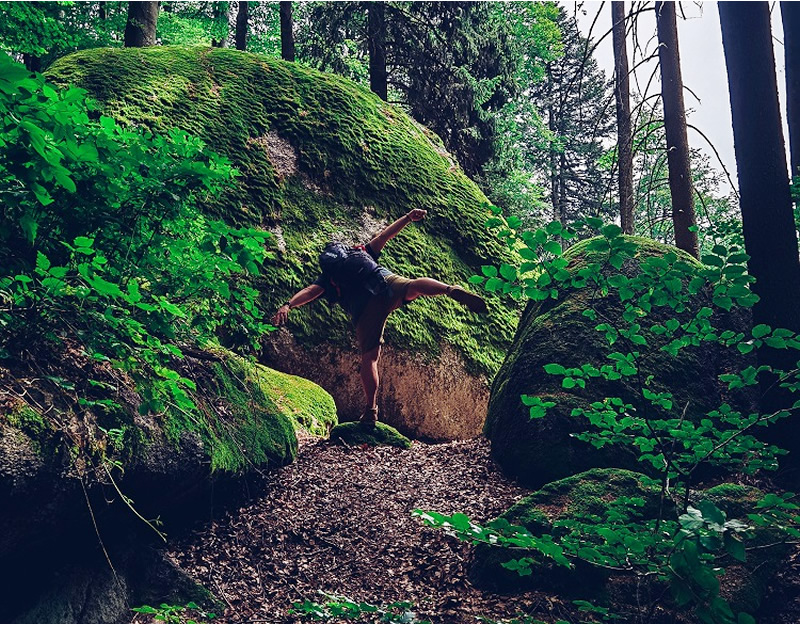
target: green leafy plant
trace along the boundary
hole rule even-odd
[[[203,611],[195,602],[189,602],[184,606],[176,605],[162,604],[158,607],[154,607],[147,605],[133,608],[132,611],[140,614],[153,616],[151,621],[160,622],[165,622],[168,624],[204,624],[216,618],[216,614]]]
[[[544,366],[545,373],[560,377],[564,391],[590,391],[596,380],[619,385],[620,395],[604,397],[572,410],[572,416],[583,419],[588,428],[574,437],[598,448],[613,445],[632,449],[653,479],[646,482],[661,496],[657,517],[648,518],[635,511],[646,504],[644,499],[624,498],[609,503],[604,513],[555,520],[551,531],[536,535],[501,518],[481,527],[462,514],[447,516],[428,511],[415,511],[427,525],[440,527],[462,540],[517,549],[530,553],[503,565],[527,576],[542,555],[560,566],[573,567],[578,560],[613,573],[633,574],[645,582],[668,583],[675,606],[692,609],[699,621],[709,624],[747,623],[754,620],[748,613],[734,613],[719,591],[723,563],[746,561],[748,540],[759,529],[777,530],[784,540],[797,537],[800,522],[793,494],[766,494],[745,519],[731,519],[711,501],[692,497],[697,476],[706,466],[750,475],[777,467],[782,450],[757,438],[756,430],[800,411],[800,400],[770,413],[745,413],[726,402],[705,413],[695,413],[696,406],[679,404],[670,390],[657,383],[650,369],[664,353],[674,357],[686,349],[716,345],[746,356],[763,347],[800,350],[800,337],[788,330],[758,325],[746,332],[716,327],[719,318],[737,308],[749,308],[757,302],[745,264],[749,257],[737,246],[715,245],[699,264],[673,250],[661,256],[637,257],[639,245],[635,238],[622,236],[620,228],[591,218],[566,229],[557,221],[535,231],[518,231],[519,219],[504,217],[497,208],[487,224],[522,257],[519,265],[486,266],[471,282],[516,298],[537,301],[559,298],[565,290],[587,289],[590,297],[583,314],[609,345],[605,364],[566,366],[554,361]],[[800,391],[799,370],[777,370],[744,362],[742,369],[719,376],[730,394],[755,389],[762,375],[773,375],[774,385],[792,393]],[[600,235],[583,243],[583,262],[571,263],[562,253],[562,241],[584,234],[587,228],[599,229]],[[556,402],[523,394],[521,401],[530,408],[530,418],[544,418]],[[620,314],[609,313],[612,304]]]
[[[327,600],[323,603],[319,603],[308,600],[294,603],[288,613],[307,619],[319,621],[337,620],[339,619],[378,622],[388,622],[402,624],[431,624],[428,620],[419,620],[412,610],[413,604],[406,601],[398,601],[382,606],[378,606],[365,602],[357,602],[345,597],[331,595],[324,592],[320,592]]]

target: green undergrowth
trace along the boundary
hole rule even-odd
[[[663,530],[670,530],[676,516],[676,507],[667,496],[668,505],[659,513],[661,490],[658,482],[640,473],[619,469],[594,469],[549,484],[516,503],[500,516],[500,520],[525,529],[533,536],[550,535],[564,543],[577,536],[580,546],[588,552],[598,543],[614,544],[617,539],[633,545],[634,534],[622,534],[620,527],[652,524],[661,514]],[[479,543],[470,572],[470,579],[481,587],[504,591],[514,591],[547,588],[604,602],[610,600],[608,580],[618,571],[613,566],[591,565],[576,558],[570,568],[554,565],[553,561],[539,553],[497,547]],[[723,594],[734,609],[754,613],[760,607],[771,577],[788,551],[775,528],[759,528],[750,526],[746,562],[743,548],[739,557],[725,559],[727,573],[719,571]],[[757,488],[734,483],[725,483],[692,493],[693,504],[705,509],[703,501],[711,502],[719,509],[726,521],[749,523],[750,514],[758,511],[764,494]],[[519,575],[512,562],[526,555],[530,572]],[[598,538],[591,526],[601,518],[606,522]],[[616,581],[618,593],[627,581],[622,577]]]
[[[573,437],[585,429],[585,422],[571,415],[575,408],[584,408],[600,397],[617,395],[632,401],[638,394],[638,380],[632,377],[611,382],[596,378],[586,388],[562,386],[562,380],[546,373],[544,366],[554,362],[569,367],[579,367],[588,362],[599,365],[606,361],[608,346],[604,333],[596,329],[601,320],[589,321],[584,313],[594,307],[605,320],[619,321],[625,306],[616,296],[606,297],[591,288],[576,288],[565,286],[555,299],[528,302],[508,355],[494,380],[484,431],[492,441],[493,453],[507,472],[534,487],[596,466],[612,466],[640,469],[635,455],[615,447],[591,448]],[[688,419],[713,409],[723,400],[742,401],[725,393],[716,375],[739,363],[732,355],[712,344],[682,349],[676,356],[664,350],[650,350],[641,364],[651,391],[672,392],[676,405],[691,406]],[[637,246],[635,256],[625,260],[618,273],[630,277],[639,274],[639,263],[671,253],[691,266],[699,267],[697,260],[680,250],[645,238],[624,236],[624,240]],[[589,248],[595,237],[577,243],[563,253],[570,272],[575,274],[599,259],[601,254]],[[686,323],[703,305],[702,293],[692,298],[686,310],[676,313],[667,308],[654,309],[648,317],[654,322],[663,322],[672,316]],[[529,418],[530,408],[519,399],[521,394],[534,395],[553,404],[548,410],[547,422]],[[743,323],[737,315],[719,313],[714,317],[721,327],[737,327]]]
[[[363,424],[359,422],[346,422],[333,428],[330,436],[331,440],[340,440],[351,446],[367,445],[372,446],[388,445],[403,448],[411,447],[411,441],[391,426],[378,422],[373,426]]]
[[[206,207],[208,211],[238,224],[264,226],[281,232],[270,241],[277,258],[259,281],[266,309],[273,309],[316,277],[316,258],[325,241],[334,238],[363,243],[382,226],[415,207],[429,210],[426,222],[409,226],[387,246],[382,262],[392,271],[410,277],[428,276],[463,285],[486,262],[502,261],[509,253],[485,228],[486,198],[445,153],[440,140],[401,111],[348,80],[289,63],[232,50],[167,46],[124,50],[98,49],[79,52],[55,62],[47,73],[51,81],[85,87],[109,115],[124,123],[143,125],[160,134],[175,126],[203,139],[211,149],[228,157],[240,172],[235,185]],[[445,298],[417,303],[390,318],[386,333],[387,343],[435,357],[443,341],[458,348],[471,372],[492,375],[500,365],[519,313],[515,306],[490,295],[490,314],[486,322],[476,323],[469,313]],[[352,339],[344,314],[329,311],[326,303],[318,303],[293,312],[289,327],[300,342],[310,346],[327,340],[346,347]]]

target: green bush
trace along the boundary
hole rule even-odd
[[[757,438],[755,430],[798,413],[800,401],[769,413],[743,413],[726,402],[700,414],[696,405],[678,403],[672,391],[654,388],[647,361],[667,354],[674,357],[689,347],[716,344],[745,355],[763,347],[800,350],[800,337],[788,330],[759,325],[744,333],[714,327],[715,311],[750,307],[759,300],[749,287],[754,280],[746,271],[747,254],[737,247],[717,245],[696,264],[673,252],[639,259],[637,239],[622,235],[620,228],[591,218],[577,227],[599,228],[601,235],[579,243],[586,261],[573,266],[563,257],[562,242],[575,237],[577,228],[565,228],[558,221],[534,232],[518,232],[519,219],[505,219],[497,209],[488,224],[525,260],[519,265],[485,266],[471,281],[493,291],[535,301],[557,300],[564,289],[587,289],[591,295],[583,315],[609,344],[605,364],[569,366],[554,361],[544,365],[544,371],[561,379],[562,389],[589,388],[601,380],[609,387],[633,386],[635,392],[601,395],[587,405],[572,408],[572,417],[583,419],[586,430],[575,437],[598,448],[613,444],[631,449],[650,472],[658,476],[654,484],[659,492],[660,508],[651,520],[635,521],[610,504],[605,509],[554,523],[554,531],[535,534],[502,518],[482,527],[462,514],[446,516],[432,512],[416,512],[430,525],[441,527],[463,540],[527,550],[571,569],[576,563],[636,577],[643,583],[669,583],[674,607],[692,609],[698,620],[707,624],[744,624],[755,621],[747,612],[735,613],[720,593],[720,577],[726,564],[746,561],[748,541],[758,529],[776,530],[783,540],[800,537],[800,517],[794,494],[769,493],[750,505],[745,520],[732,519],[709,498],[694,499],[691,492],[705,469],[749,474],[776,469],[782,450]],[[780,371],[753,365],[720,375],[719,379],[731,394],[757,385],[762,374],[774,375],[775,384],[793,392],[800,391],[800,370]],[[543,418],[556,402],[522,394],[521,400],[530,410],[530,418]],[[609,297],[619,301],[625,307],[619,319],[604,316],[602,302]],[[504,564],[522,575],[531,574],[534,558],[526,556]],[[704,298],[704,306],[688,305],[691,298]],[[628,263],[638,263],[637,271],[622,271]],[[640,605],[643,614],[654,605]],[[635,506],[642,501],[630,500],[625,504]]]
[[[4,55],[0,55],[0,192],[5,206],[0,217],[0,356],[13,363],[43,341],[71,342],[96,360],[105,361],[133,376],[142,399],[141,412],[162,412],[169,404],[188,411],[195,407],[186,390],[194,390],[193,383],[176,372],[174,362],[182,357],[182,346],[208,343],[221,333],[236,334],[238,341],[255,345],[259,336],[269,329],[258,306],[258,293],[243,276],[258,274],[267,255],[263,245],[268,234],[252,228],[237,229],[202,214],[197,204],[220,193],[237,175],[226,159],[207,151],[201,141],[176,130],[163,135],[120,127],[113,119],[100,115],[82,89],[57,90]]]

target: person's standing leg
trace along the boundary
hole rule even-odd
[[[377,407],[377,396],[379,384],[378,363],[381,347],[379,346],[369,351],[362,353],[361,360],[360,372],[367,403],[367,410],[375,410]]]

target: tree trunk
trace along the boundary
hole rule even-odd
[[[612,18],[613,44],[615,64],[615,91],[618,137],[618,176],[621,226],[624,234],[634,234],[633,175],[632,136],[630,113],[629,84],[629,70],[626,46],[625,27],[625,16],[624,1],[611,1]]]
[[[128,13],[127,22],[124,35],[124,47],[142,47],[151,46],[156,44],[156,28],[159,9],[159,1],[132,1],[128,3]]]
[[[236,21],[235,47],[239,50],[246,51],[246,43],[248,28],[248,18],[249,20],[248,10],[249,6],[247,1],[238,1],[238,11]]]
[[[676,11],[674,2],[656,2],[657,31],[659,44],[659,56],[662,85],[662,97],[667,148],[669,184],[672,203],[672,214],[676,247],[686,251],[695,257],[699,257],[699,249],[694,208],[694,200],[683,90],[678,41]]]
[[[754,322],[800,330],[800,263],[788,181],[785,147],[782,131],[768,5],[760,2],[719,2],[719,9],[729,86],[745,246],[750,258],[748,265],[749,271],[757,280],[754,289],[761,299],[754,309]]]
[[[387,101],[387,78],[385,42],[386,38],[385,3],[381,1],[368,2],[368,29],[367,34],[369,58],[370,89],[383,100]]]
[[[32,55],[28,53],[23,53],[23,62],[26,68],[27,69],[32,72],[40,72],[42,65],[41,58],[37,56]]]
[[[800,4],[786,1],[780,3],[784,32],[784,44],[787,99],[787,114],[791,161],[790,177],[798,176],[800,165]]]
[[[800,264],[796,231],[793,217],[777,87],[768,3],[764,2],[719,2],[719,11],[729,87],[745,247],[749,255],[748,272],[757,279],[752,289],[761,297],[753,309],[753,323],[800,331]],[[798,417],[781,420],[760,434],[764,440],[791,451],[781,462],[790,479],[800,464],[800,437],[797,433]],[[796,397],[779,388],[774,375],[762,375],[759,380],[762,412],[769,413],[790,406]],[[792,349],[762,349],[758,351],[759,364],[786,371],[795,369],[798,353]]]
[[[292,1],[280,1],[280,22],[281,44],[281,56],[283,60],[291,61],[295,61],[295,49],[293,36],[292,5]]]

